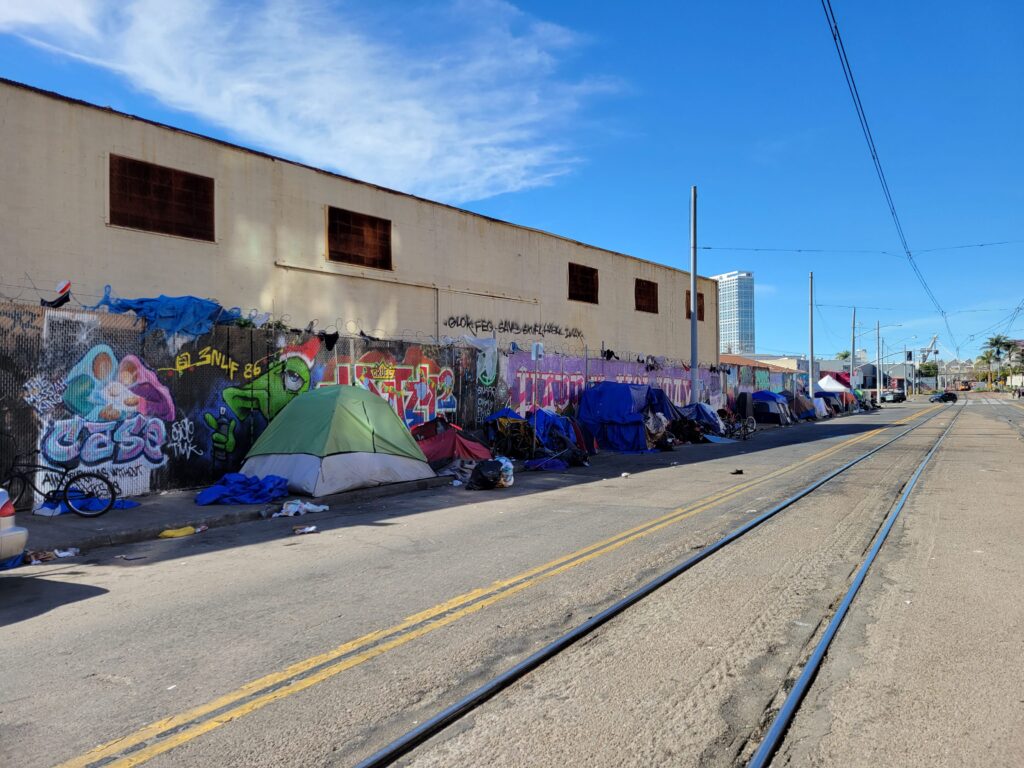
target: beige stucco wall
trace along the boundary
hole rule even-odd
[[[687,359],[690,335],[683,300],[690,281],[687,273],[347,179],[101,109],[0,82],[0,268],[5,284],[23,283],[26,271],[43,291],[66,277],[81,300],[100,295],[106,282],[122,297],[192,294],[215,298],[225,305],[268,310],[300,327],[316,317],[321,328],[334,324],[378,336],[459,335],[466,329],[448,326],[448,318],[466,316],[479,321],[554,324],[564,329],[579,329],[587,346]],[[216,242],[208,243],[108,225],[108,158],[111,152],[215,178]],[[393,272],[330,263],[326,259],[325,209],[330,205],[392,220]],[[596,306],[567,300],[568,261],[598,268],[601,303]],[[699,288],[705,295],[705,321],[700,324],[701,361],[717,362],[717,285],[700,277]],[[654,315],[634,310],[634,277],[658,282],[660,314]],[[546,334],[547,348],[581,352],[584,340]],[[502,342],[540,339],[531,333],[498,333]],[[681,247],[687,241],[683,225],[672,224]]]

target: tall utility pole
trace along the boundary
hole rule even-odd
[[[910,393],[908,385],[909,378],[907,374],[907,361],[906,346],[904,343],[903,352],[902,368],[903,380],[903,390],[904,396],[909,396]]]
[[[881,394],[882,382],[881,361],[882,357],[880,335],[880,321],[876,321],[876,400],[879,405],[881,404]]]
[[[849,370],[850,374],[850,383],[849,385],[851,389],[855,388],[854,378],[855,370],[856,348],[856,308],[853,306],[851,333],[851,344]]]
[[[813,400],[816,381],[814,371],[814,297],[813,272],[809,272],[809,348],[808,371],[808,397]]]
[[[697,276],[697,188],[694,184],[691,188],[690,217],[690,310],[691,314],[690,333],[690,371],[691,389],[689,402],[692,404],[698,402],[698,387],[699,381],[698,358],[698,309]]]

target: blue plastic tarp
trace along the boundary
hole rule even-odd
[[[641,452],[647,450],[646,433],[642,411],[647,402],[649,386],[624,384],[612,382],[601,382],[586,389],[582,394],[580,400],[578,420],[596,439],[601,448],[625,452]]]
[[[500,418],[508,418],[518,420],[523,420],[523,417],[513,410],[506,407],[488,416],[484,421],[486,423],[494,422]]]
[[[53,516],[71,513],[73,511],[62,498],[61,500],[46,500],[40,505],[40,509],[52,510],[50,513],[36,512],[36,514],[45,514],[49,516]],[[75,500],[76,507],[83,511],[97,511],[103,508],[106,504],[104,500],[96,498],[82,498],[80,493],[80,498]],[[139,502],[128,499],[115,499],[112,509],[126,509],[140,506]]]
[[[718,435],[724,435],[725,430],[722,422],[716,411],[706,404],[702,403],[694,403],[680,407],[679,410],[682,415],[700,424],[713,434]]]
[[[526,420],[535,430],[537,441],[545,448],[550,450],[556,447],[552,443],[552,433],[558,432],[571,444],[576,445],[575,432],[569,419],[542,409],[539,409],[528,415]]]
[[[162,330],[169,339],[176,336],[197,337],[208,333],[216,323],[232,323],[242,316],[239,308],[225,309],[217,302],[192,296],[171,297],[163,295],[153,298],[124,299],[111,297],[111,286],[107,285],[101,301],[90,309],[106,306],[111,313],[122,313],[133,312],[148,323],[146,333],[158,329]]]
[[[274,475],[268,475],[264,477],[250,476],[239,473],[229,473],[224,475],[218,483],[200,491],[195,498],[196,505],[227,504],[252,504],[269,502],[288,494],[288,482],[286,478]]]
[[[767,390],[761,390],[753,393],[751,398],[755,401],[776,402],[786,404],[788,404],[788,400],[784,396]]]

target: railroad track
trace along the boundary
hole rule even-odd
[[[924,470],[966,405],[951,405],[930,415],[891,438],[828,472],[803,488],[691,556],[487,682],[463,698],[434,715],[377,752],[358,763],[356,768],[379,768],[390,765],[445,730],[526,675],[540,667],[615,617],[621,614],[701,562],[722,550],[831,481],[940,416],[956,411],[908,479],[877,533],[847,592],[831,614],[824,617],[822,624],[829,622],[824,635],[809,657],[796,684],[777,713],[749,764],[756,767],[767,765],[811,684],[830,643],[846,615],[871,565]]]

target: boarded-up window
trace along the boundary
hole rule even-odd
[[[572,300],[598,304],[599,287],[598,270],[594,268],[572,263],[568,263],[568,270],[569,285],[568,290],[568,298]]]
[[[391,233],[391,224],[389,220],[337,208],[328,207],[328,258],[332,261],[385,270],[392,270]]]
[[[698,321],[701,322],[705,320],[704,301],[704,294],[698,291],[697,298]],[[692,315],[691,310],[691,293],[688,288],[686,291],[685,303],[686,309],[686,319],[691,319]]]
[[[212,242],[215,238],[214,196],[214,178],[207,177],[113,154],[109,158],[109,179],[110,224],[120,226]]]
[[[658,313],[658,283],[641,279],[635,279],[635,310],[652,313]]]

